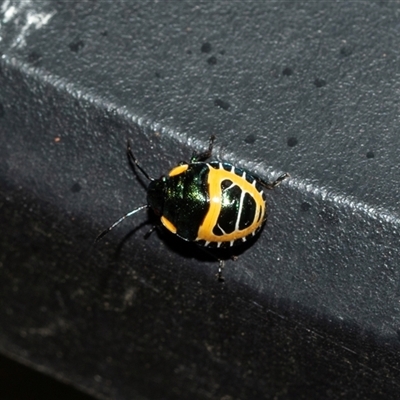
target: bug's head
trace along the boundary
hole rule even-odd
[[[165,193],[166,186],[165,184],[167,177],[161,177],[160,179],[156,179],[150,182],[147,192],[147,202],[150,207],[156,215],[162,215],[163,207],[164,209]]]

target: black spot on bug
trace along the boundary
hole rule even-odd
[[[326,80],[320,78],[316,78],[314,81],[314,85],[318,88],[320,88],[326,85],[327,84]]]
[[[256,136],[254,134],[251,134],[247,135],[245,139],[244,138],[245,143],[249,144],[253,144],[256,140]]]
[[[332,208],[328,207],[324,207],[324,209],[319,213],[319,217],[325,222],[330,224],[335,225],[339,223],[339,217],[336,211]]]
[[[234,232],[235,228],[236,220],[238,216],[238,211],[234,201],[230,201],[229,204],[221,209],[219,217],[218,216],[217,226],[214,227],[213,232],[216,235],[222,235],[224,232],[228,234]],[[227,179],[221,183],[221,190],[224,194],[225,198],[231,200],[231,199],[240,198],[242,192],[240,188],[236,185],[232,186],[233,182],[231,180]],[[242,210],[244,210],[245,208],[244,204]]]
[[[3,118],[5,114],[5,110],[3,105],[4,104],[0,103],[0,118]]]
[[[291,137],[287,139],[287,144],[289,147],[293,147],[297,145],[298,143],[298,142],[297,138],[293,137]]]
[[[212,47],[210,43],[209,42],[205,42],[201,47],[201,52],[206,53],[210,53],[212,49]]]
[[[231,105],[227,102],[220,99],[216,99],[214,102],[214,105],[219,107],[225,110],[228,110],[230,106]]]
[[[370,159],[370,158],[374,158],[375,156],[373,152],[371,151],[370,151],[366,153],[366,157]]]
[[[289,67],[287,67],[283,69],[282,74],[284,76],[291,76],[293,73],[293,69]]]
[[[250,226],[253,222],[255,214],[257,209],[257,205],[253,197],[248,193],[246,193],[243,200],[243,204],[242,211],[239,222],[239,229],[242,230]]]
[[[80,51],[84,46],[84,44],[83,40],[77,39],[79,40],[74,41],[69,44],[69,47],[71,51],[76,52]]]
[[[76,193],[80,192],[82,188],[80,184],[78,183],[74,183],[71,188],[72,189],[70,189],[72,193]]]
[[[192,50],[189,49],[185,52],[189,55],[191,55],[192,54]]]
[[[353,53],[353,49],[349,46],[345,46],[341,47],[340,51],[340,55],[344,57],[348,57],[349,56]]]
[[[210,65],[216,65],[217,63],[217,58],[215,56],[211,56],[211,57],[207,59],[207,63]]]
[[[27,59],[29,63],[34,64],[38,63],[42,58],[42,55],[39,53],[35,51],[31,51],[33,52],[30,52]]]
[[[161,74],[159,72],[155,72],[155,77],[157,78],[161,78]]]
[[[231,165],[226,163],[222,163],[222,168],[227,171],[231,171]],[[212,166],[213,168],[218,169],[220,168],[213,165]]]
[[[300,207],[302,211],[306,212],[310,210],[311,206],[311,204],[307,202],[303,202]]]

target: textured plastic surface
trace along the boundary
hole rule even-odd
[[[0,50],[2,54],[0,81],[0,226],[0,351],[100,397],[118,399],[227,399],[294,398],[398,398],[399,386],[400,271],[398,266],[400,241],[398,207],[400,172],[398,165],[399,130],[398,77],[399,6],[395,3],[285,2],[101,2],[3,1]],[[205,146],[211,133],[218,137],[214,156],[248,168],[269,180],[286,171],[293,177],[269,195],[270,214],[267,226],[253,246],[227,265],[224,285],[215,280],[216,265],[192,247],[167,236],[155,234],[144,241],[146,214],[138,214],[93,248],[92,243],[97,234],[124,213],[146,201],[145,188],[133,174],[125,157],[126,138],[132,139],[135,153],[150,174],[157,176]]]
[[[93,397],[67,384],[26,366],[0,355],[0,398],[5,399],[15,399],[24,400],[31,399],[52,400],[56,398],[60,400],[93,400]]]

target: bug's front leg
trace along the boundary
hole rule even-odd
[[[290,177],[291,176],[287,173],[285,173],[280,176],[274,181],[272,183],[268,183],[262,180],[259,180],[259,183],[266,188],[270,190],[274,189],[277,186],[284,180]]]
[[[215,136],[213,134],[209,139],[209,147],[207,151],[201,153],[197,153],[194,151],[190,160],[190,163],[202,161],[204,161],[211,157],[213,148],[213,144],[215,140]]]

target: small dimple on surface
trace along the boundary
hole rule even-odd
[[[201,47],[201,52],[206,53],[210,53],[212,49],[212,45],[208,42],[205,42]]]
[[[224,110],[228,110],[230,106],[231,105],[227,102],[220,99],[216,99],[214,102],[214,105],[219,107],[223,109]]]

